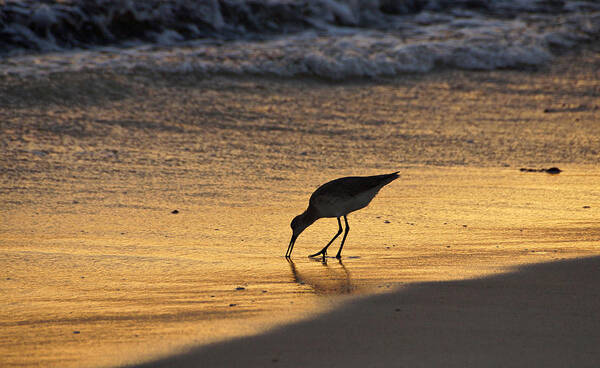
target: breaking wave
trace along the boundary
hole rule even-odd
[[[600,3],[593,1],[517,0],[379,0],[300,0],[228,0],[118,1],[112,0],[48,1],[0,1],[0,74],[30,74],[100,68],[148,68],[166,71],[273,75],[284,76],[309,75],[333,79],[394,75],[407,72],[426,72],[439,66],[472,69],[518,68],[543,64],[560,51],[600,38]]]

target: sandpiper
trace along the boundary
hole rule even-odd
[[[383,186],[388,184],[399,177],[398,172],[389,174],[360,177],[345,177],[333,180],[320,186],[311,196],[307,210],[293,219],[291,225],[293,232],[285,257],[290,258],[297,237],[310,225],[320,218],[337,218],[339,229],[336,234],[322,250],[308,257],[314,257],[321,255],[325,258],[327,250],[332,243],[342,232],[342,225],[340,219],[343,215],[346,227],[336,258],[340,259],[343,246],[349,231],[347,215],[352,212],[367,206]]]

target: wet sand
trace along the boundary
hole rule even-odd
[[[600,294],[595,286],[600,280],[600,256],[552,263],[521,267],[509,273],[479,279],[412,284],[393,293],[365,298],[308,321],[276,329],[260,336],[239,339],[198,349],[189,353],[148,364],[142,367],[269,367],[356,367],[379,366],[436,367],[529,367],[533,366],[556,367],[594,367],[600,363],[600,320],[596,317],[600,302]]]
[[[463,362],[459,342],[478,344],[471,324],[461,325],[454,319],[469,311],[460,292],[440,303],[435,294],[474,286],[468,303],[477,302],[486,282],[508,291],[494,294],[495,308],[482,303],[471,321],[485,320],[486,312],[510,313],[503,306],[522,296],[534,306],[560,302],[563,288],[583,297],[583,310],[572,309],[576,324],[564,331],[579,342],[598,337],[579,328],[589,305],[598,307],[597,295],[577,292],[594,289],[596,274],[576,276],[580,265],[594,264],[594,260],[530,268],[499,278],[476,279],[514,270],[514,266],[598,255],[600,238],[600,149],[600,53],[592,49],[568,55],[542,70],[476,72],[446,71],[385,80],[332,83],[303,79],[290,80],[165,74],[151,75],[142,70],[127,74],[81,72],[33,79],[3,78],[0,84],[1,173],[0,200],[0,366],[112,366],[137,363],[242,336],[269,333],[246,342],[253,344],[303,329],[307,339],[331,312],[347,325],[348,319],[372,316],[381,307],[417,330],[425,317],[407,319],[399,302],[413,298],[438,302],[428,310],[438,316],[421,336],[425,339],[447,323],[460,336],[447,347],[457,351],[456,364]],[[329,240],[338,227],[334,220],[320,220],[299,237],[291,264],[283,258],[291,233],[288,222],[306,207],[309,194],[321,184],[339,176],[376,174],[400,170],[402,177],[381,192],[369,207],[349,216],[351,229],[341,264],[332,259],[325,264],[305,259]],[[282,355],[256,355],[255,359],[294,359],[306,351],[300,342]],[[554,281],[537,274],[575,268],[573,279]],[[520,167],[545,168],[553,166],[565,170],[558,175],[519,172]],[[223,353],[235,341],[196,352],[203,359]],[[494,340],[499,348],[476,359],[494,358],[513,342]],[[547,315],[563,327],[571,318],[554,310]],[[559,339],[538,348],[552,358]],[[531,349],[520,351],[524,359],[539,357]],[[344,332],[330,325],[332,338]],[[530,317],[518,314],[511,324]],[[498,326],[486,325],[484,336]],[[511,288],[523,280],[524,290]],[[418,359],[418,349],[406,359]],[[551,296],[537,292],[547,287]],[[530,328],[545,332],[542,324]],[[302,320],[304,324],[279,327]]]

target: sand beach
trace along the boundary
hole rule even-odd
[[[318,78],[164,72],[140,68],[123,72],[99,69],[51,73],[30,77],[8,74],[0,77],[0,363],[4,367],[102,367],[135,366],[234,367],[294,366],[521,367],[591,367],[600,365],[599,272],[600,232],[600,47],[592,43],[557,57],[543,66],[477,71],[448,68],[388,77],[325,80]],[[382,190],[369,207],[348,216],[352,227],[341,259],[311,260],[305,256],[320,249],[338,229],[335,219],[321,219],[298,238],[291,263],[283,257],[291,235],[290,220],[306,208],[309,195],[322,183],[341,176],[381,174],[400,170],[400,178]],[[560,175],[519,170],[560,167]]]

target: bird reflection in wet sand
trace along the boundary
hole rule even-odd
[[[287,258],[292,273],[293,281],[301,285],[307,285],[311,287],[316,294],[325,295],[335,295],[350,294],[357,289],[353,284],[350,273],[342,261],[338,259],[336,263],[341,267],[332,267],[328,264],[326,259],[317,262],[321,265],[318,267],[310,267],[306,264],[305,272],[300,272],[293,261]]]
[[[328,248],[342,232],[342,225],[340,219],[343,215],[346,227],[336,258],[340,259],[342,250],[349,231],[347,215],[352,212],[367,206],[379,191],[383,187],[399,177],[398,172],[389,174],[360,177],[344,177],[326,183],[321,186],[311,195],[308,208],[302,214],[297,216],[292,220],[291,225],[293,232],[285,257],[290,258],[297,237],[309,226],[320,218],[337,218],[339,229],[337,233],[322,250],[308,257],[314,257],[322,255],[325,260]]]

